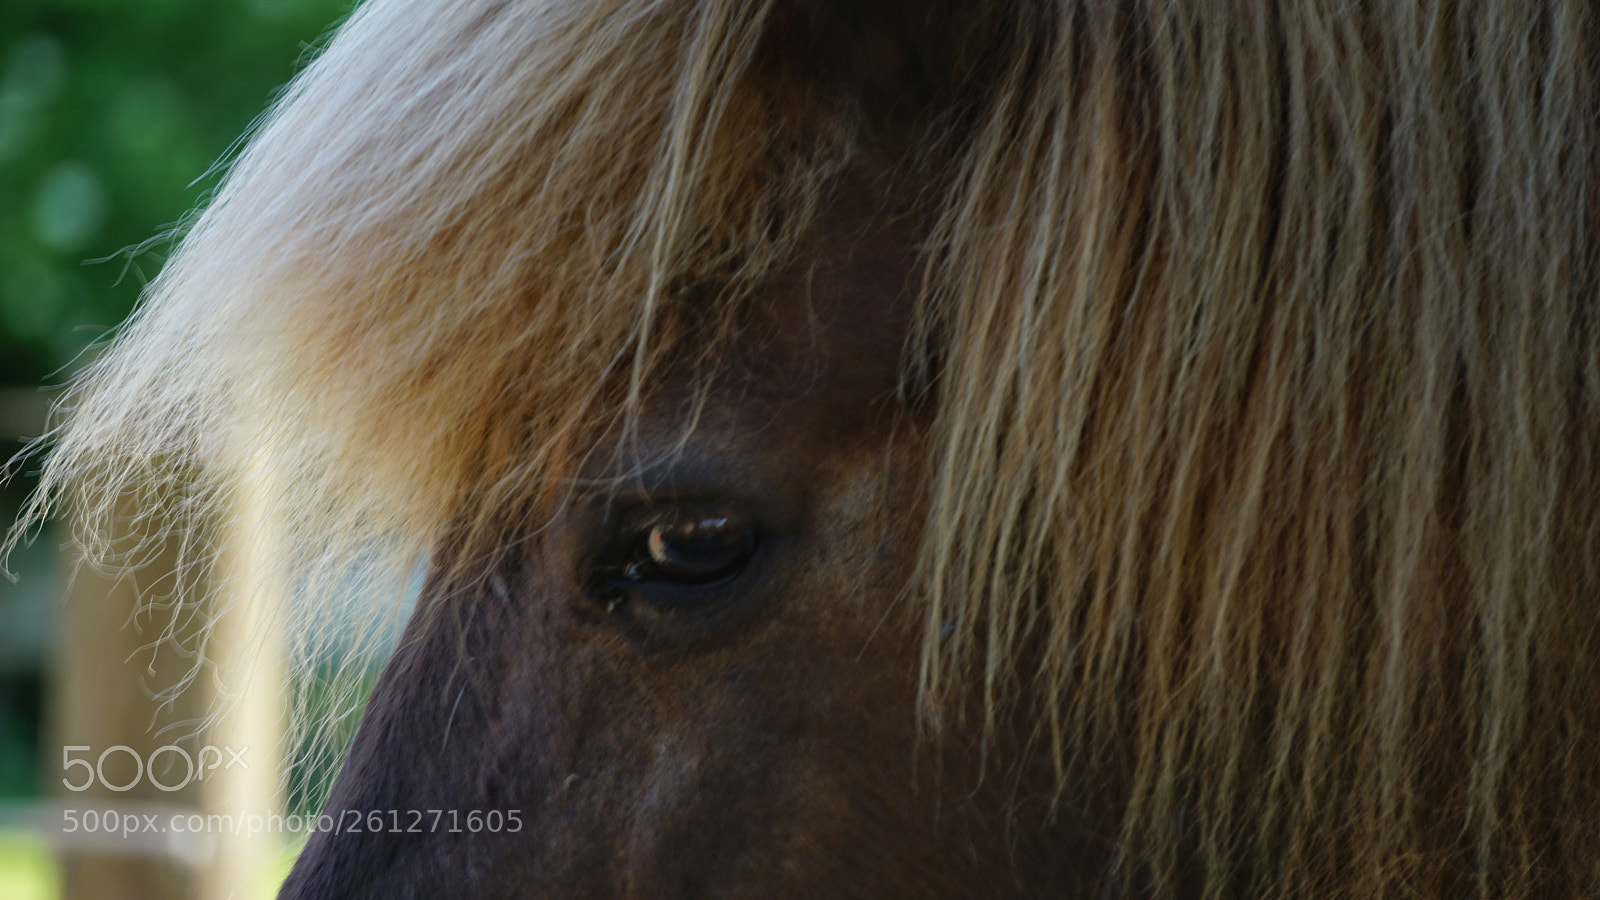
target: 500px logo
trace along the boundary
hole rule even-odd
[[[210,774],[220,769],[225,771],[237,765],[246,770],[250,768],[243,758],[249,746],[235,750],[230,747],[202,746],[194,756],[181,747],[169,744],[156,748],[143,757],[127,745],[115,745],[102,750],[92,764],[88,758],[73,758],[75,753],[94,753],[88,745],[68,745],[63,747],[63,771],[81,776],[76,782],[71,775],[62,778],[62,785],[72,791],[81,792],[97,784],[109,791],[120,792],[129,790],[145,780],[161,791],[170,792],[179,790],[191,783],[202,781]],[[120,785],[106,778],[105,769],[108,756],[115,760],[125,754],[134,764],[134,773],[131,779]],[[176,773],[170,770],[160,779],[156,774],[157,762],[163,758],[173,770],[182,761],[183,775],[181,779],[173,777]]]

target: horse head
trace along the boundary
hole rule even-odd
[[[351,557],[428,570],[420,601],[376,688],[318,830],[283,887],[285,898],[428,896],[648,897],[1303,896],[1575,897],[1600,891],[1600,561],[1600,355],[1595,198],[1600,196],[1600,21],[1583,2],[1453,4],[921,3],[374,0],[359,9],[258,128],[129,327],[76,387],[36,512],[72,489],[92,535],[132,485],[156,484],[199,521],[225,514],[231,486],[265,469],[280,496],[280,547],[314,589]]]

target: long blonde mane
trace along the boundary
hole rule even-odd
[[[1600,25],[1588,3],[1197,4],[1191,2],[1008,4],[986,67],[927,126],[943,134],[919,327],[937,408],[930,512],[921,553],[927,628],[922,678],[934,722],[961,691],[979,690],[990,714],[1036,715],[1039,742],[1059,764],[1063,816],[1084,793],[1082,772],[1113,772],[1121,788],[1121,878],[1158,892],[1198,883],[1211,895],[1543,897],[1600,893],[1600,240]],[[766,72],[759,54],[786,7],[767,1],[477,3],[377,0],[361,8],[266,118],[132,321],[69,397],[33,516],[71,499],[88,552],[110,555],[108,522],[129,490],[157,491],[191,521],[217,521],[242,474],[264,464],[282,495],[284,555],[301,569],[377,552],[405,572],[451,527],[491,527],[496,511],[559,485],[597,419],[626,418],[673,338],[671,310],[694,301],[727,318],[803,234],[832,177],[861,152],[863,118],[848,100]]]

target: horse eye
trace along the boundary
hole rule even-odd
[[[652,520],[640,531],[623,575],[624,580],[635,582],[661,582],[680,585],[708,585],[728,579],[741,571],[753,554],[756,544],[755,530],[747,518],[725,510],[712,511],[685,509],[667,517]]]

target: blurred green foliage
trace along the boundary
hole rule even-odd
[[[33,388],[62,381],[86,346],[101,339],[131,310],[143,286],[159,267],[167,247],[160,239],[217,184],[213,168],[350,6],[350,0],[0,0],[0,406],[0,464],[22,448],[21,437],[37,434],[44,421]],[[0,797],[33,794],[39,786],[34,764],[47,679],[40,648],[0,641]],[[29,634],[52,606],[58,583],[53,541],[48,533],[9,561],[21,581],[0,581],[0,634]],[[31,485],[26,468],[0,490],[0,532],[4,531]]]
[[[0,4],[0,385],[38,385],[128,314],[142,286],[160,265],[163,246],[132,252],[174,225],[216,184],[208,172],[310,54],[310,49],[348,9],[348,0],[7,0]]]

